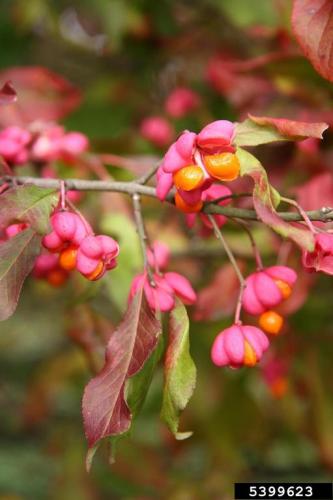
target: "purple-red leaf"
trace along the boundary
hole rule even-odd
[[[59,75],[45,68],[37,66],[28,66],[24,67],[13,67],[0,72],[0,81],[12,81],[15,88],[19,96],[18,100],[3,108],[0,115],[0,122],[2,126],[15,125],[24,126],[29,123],[36,120],[53,121],[59,120],[75,109],[80,104],[81,98],[80,91],[65,79]]]
[[[114,436],[126,432],[130,427],[132,415],[125,399],[125,385],[128,379],[140,371],[156,346],[161,330],[160,324],[149,307],[141,289],[133,299],[128,308],[123,320],[111,336],[106,349],[106,357],[104,366],[101,372],[89,382],[85,389],[83,398],[82,407],[85,431],[89,447],[87,458],[87,468],[89,469],[93,455],[98,445],[100,440],[108,436]]]
[[[301,249],[312,251],[314,247],[314,239],[312,234],[309,230],[303,229],[300,225],[296,225],[286,222],[281,218],[276,210],[276,206],[279,204],[280,198],[279,194],[270,184],[265,170],[259,161],[253,155],[246,151],[239,148],[237,151],[237,156],[240,162],[241,168],[241,175],[248,175],[254,180],[253,199],[254,207],[259,218],[268,226],[283,237],[288,238],[295,242]]]
[[[270,127],[275,131],[279,133],[283,138],[291,140],[303,140],[307,138],[314,138],[323,139],[323,132],[328,128],[328,124],[322,122],[316,123],[296,121],[283,118],[263,117],[249,115],[249,118],[258,125]]]
[[[256,146],[261,144],[265,144],[282,141],[292,141],[303,140],[307,138],[322,138],[322,134],[329,126],[324,122],[315,123],[296,121],[286,119],[267,117],[261,117],[250,115],[248,119],[236,125],[236,133],[234,143],[238,146]]]
[[[32,269],[36,258],[40,252],[41,240],[40,236],[30,229],[26,229],[7,241],[0,244],[0,320],[6,320],[15,310],[23,283],[25,279]]]
[[[29,224],[38,234],[46,234],[49,230],[49,218],[51,212],[58,202],[59,196],[58,192],[53,189],[45,189],[32,185],[24,185],[9,189],[0,196],[0,230],[2,230],[12,223],[23,222]]]
[[[17,100],[17,95],[15,90],[11,82],[12,81],[7,81],[0,89],[0,105],[5,105],[13,103]]]
[[[233,267],[229,262],[220,267],[210,282],[198,292],[198,297],[195,305],[194,320],[201,321],[214,320],[231,315],[235,308],[235,306],[239,292],[239,282]],[[237,263],[243,271],[244,267],[242,262]],[[223,293],[219,292],[223,289]]]
[[[333,82],[333,4],[332,0],[294,0],[292,16],[292,25],[294,33],[305,55],[310,61],[319,74],[328,80]]]

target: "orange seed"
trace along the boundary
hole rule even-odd
[[[284,321],[282,316],[274,311],[270,310],[261,314],[259,318],[259,325],[264,331],[273,335],[278,335],[281,329],[282,329],[283,323]]]
[[[240,164],[238,159],[236,155],[227,151],[226,153],[204,156],[204,162],[207,170],[211,176],[221,181],[230,181],[234,180],[239,176],[240,168]]]

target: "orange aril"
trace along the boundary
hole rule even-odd
[[[192,205],[186,203],[178,192],[176,192],[175,197],[175,203],[177,208],[185,213],[192,213],[199,212],[201,209],[203,205],[203,201],[199,200],[196,204]]]
[[[270,387],[272,395],[276,398],[280,398],[284,396],[288,389],[289,384],[288,383],[288,379],[285,377],[279,377],[272,383]]]
[[[278,287],[282,295],[283,299],[288,299],[292,292],[292,289],[289,284],[281,280],[274,280],[274,281]]]
[[[60,253],[59,258],[59,264],[61,268],[67,271],[71,271],[75,268],[76,264],[77,252],[77,247],[71,246],[69,246],[69,247],[65,249]]]
[[[239,176],[240,168],[240,164],[238,159],[236,155],[227,151],[226,153],[217,154],[213,155],[208,155],[204,157],[204,163],[207,170],[210,175],[215,178],[221,181],[230,181],[234,180]]]
[[[68,275],[64,270],[60,269],[54,269],[48,273],[47,278],[46,278],[49,284],[55,287],[59,287],[63,285],[66,281],[68,277]]]
[[[175,185],[177,189],[180,189],[184,191],[191,191],[200,187],[201,187],[204,181],[204,175],[203,171],[199,166],[195,165],[191,165],[178,170],[173,176],[173,180]]]
[[[259,320],[259,325],[264,331],[273,335],[277,335],[280,331],[283,325],[283,317],[279,314],[274,311],[269,310],[265,312],[260,315]]]
[[[104,265],[103,261],[99,261],[94,271],[92,271],[88,276],[87,274],[86,278],[92,281],[96,280],[101,274],[102,273],[104,269]]]
[[[244,343],[244,365],[250,367],[255,366],[256,362],[257,364],[257,359],[256,354],[253,348],[249,343],[249,342],[245,340]]]

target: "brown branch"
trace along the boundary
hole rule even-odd
[[[66,190],[80,191],[113,192],[125,193],[132,196],[136,193],[145,196],[156,198],[156,188],[147,186],[130,181],[126,182],[107,181],[95,180],[65,179]],[[203,213],[220,214],[229,217],[255,221],[260,220],[254,210],[245,209],[236,207],[214,205],[210,203],[203,206]],[[61,179],[49,179],[21,176],[14,177],[5,175],[0,178],[0,185],[6,183],[13,185],[17,185],[32,184],[42,188],[49,188],[60,189]],[[329,222],[333,221],[333,207],[323,207],[319,209],[306,212],[309,219],[314,221]],[[293,212],[278,212],[278,214],[283,220],[294,222],[303,221],[304,219],[299,213]],[[171,193],[166,200],[173,205],[173,196]]]

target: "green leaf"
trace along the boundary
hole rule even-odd
[[[163,339],[162,335],[156,348],[147,360],[141,370],[134,376],[128,379],[126,389],[126,400],[133,416],[134,418],[140,411],[144,402],[150,386],[156,366],[161,357],[163,350]]]
[[[248,119],[236,125],[236,133],[234,143],[238,146],[254,146],[281,141],[292,141],[303,140],[310,137],[321,139],[323,133],[329,126],[325,123],[311,123],[268,117],[258,117],[249,115]]]
[[[51,212],[58,202],[59,197],[59,193],[53,189],[43,189],[33,185],[25,185],[23,186],[13,187],[1,195],[0,216],[0,229],[4,228],[13,223],[22,222],[28,223],[33,230],[39,234],[46,234],[49,230],[49,220]]]
[[[196,368],[189,352],[189,320],[185,306],[179,301],[177,301],[177,307],[170,312],[169,336],[165,362],[165,378],[161,416],[162,420],[166,423],[176,438],[180,440],[185,439],[190,436],[193,432],[178,432],[179,420],[180,412],[185,408],[193,393],[196,382]]]
[[[0,320],[5,320],[13,313],[17,305],[22,286],[25,279],[32,269],[36,258],[40,251],[41,237],[35,233],[32,229],[26,229],[7,241],[0,244]]]
[[[259,218],[268,226],[284,238],[289,238],[303,249],[312,251],[314,247],[314,239],[312,233],[308,230],[284,221],[278,214],[275,208],[279,205],[280,196],[278,192],[270,185],[266,171],[257,158],[243,149],[239,148],[236,153],[241,165],[241,175],[248,175],[254,180],[253,199],[254,207]]]
[[[134,276],[142,266],[142,260],[139,240],[136,231],[135,227],[131,219],[126,215],[119,213],[112,213],[103,218],[100,224],[102,233],[109,234],[117,240],[120,246],[121,251],[117,259],[118,263],[117,267],[110,274],[109,279],[105,278],[111,300],[117,306],[119,310],[123,310],[126,305],[128,298],[128,293]]]
[[[125,398],[130,409],[133,420],[139,412],[140,412],[145,400],[152,381],[156,366],[160,359],[163,351],[163,339],[161,335],[157,346],[145,363],[142,369],[135,375],[127,380],[125,392]],[[120,442],[130,436],[131,432],[131,428],[123,433],[109,438],[109,463],[113,464],[115,461],[117,449]],[[92,459],[96,449],[90,451],[89,460],[89,467],[90,467]]]

